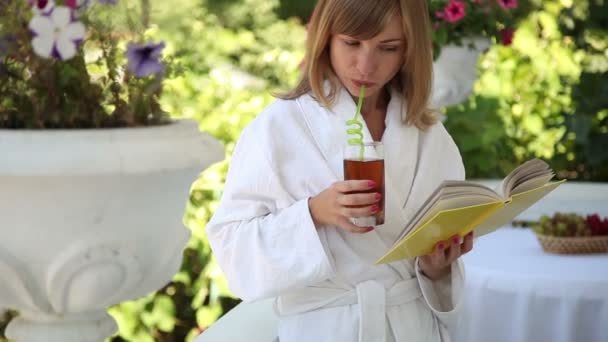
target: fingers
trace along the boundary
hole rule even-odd
[[[345,193],[339,193],[337,197],[337,203],[339,207],[340,215],[347,217],[361,217],[370,216],[376,214],[380,209],[379,203],[382,199],[382,194],[375,192],[357,192],[355,193],[347,192]],[[350,191],[354,189],[358,189],[355,191],[369,191],[369,185],[374,182],[368,181],[346,181],[335,183],[337,191],[346,190]]]
[[[472,250],[473,246],[473,232],[470,232],[463,238],[457,235],[454,236],[448,241],[445,242],[450,244],[449,248],[446,254],[446,262],[451,263],[457,259],[461,256],[467,253]]]
[[[461,254],[461,238],[459,235],[455,235],[450,239],[451,245],[450,245],[447,257],[447,263],[451,263],[457,259]]]
[[[382,196],[381,194],[376,192],[370,193],[363,193],[343,194],[338,197],[338,204],[345,206],[352,206],[371,205],[381,200]]]
[[[342,208],[341,211],[342,216],[349,218],[354,218],[371,216],[375,215],[379,210],[380,212],[380,207],[378,204],[374,204],[374,205],[355,208],[351,208],[345,207]]]
[[[334,183],[336,190],[342,193],[359,192],[367,191],[375,187],[376,183],[370,180],[345,180],[347,181],[342,181]]]
[[[445,262],[446,254],[448,250],[449,245],[447,244],[443,241],[439,241],[436,245],[434,250],[433,251],[430,255],[433,260],[435,264],[441,264]]]
[[[442,274],[444,274],[451,264],[461,256],[471,250],[473,246],[473,233],[471,232],[462,238],[458,235],[456,235],[447,240],[438,242],[432,252],[420,257],[420,264],[424,273],[425,274],[433,279],[435,279]]]
[[[366,233],[371,231],[374,227],[360,227],[352,223],[350,218],[371,216],[379,212],[382,195],[372,190],[376,185],[373,181],[365,180],[350,180],[336,182],[317,196],[313,197],[309,204],[314,223],[331,224],[350,232],[355,233]]]
[[[467,253],[472,250],[473,246],[473,243],[474,235],[472,230],[470,233],[465,236],[464,241],[461,247],[461,254],[463,254]]]

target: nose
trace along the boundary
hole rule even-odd
[[[370,76],[374,73],[378,66],[378,62],[377,58],[372,51],[361,49],[357,56],[356,65],[357,70],[363,77]]]

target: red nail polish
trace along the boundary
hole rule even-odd
[[[376,213],[380,209],[378,205],[373,205],[371,209],[373,213]]]
[[[365,230],[366,234],[368,232],[370,232],[374,230],[374,227],[367,227],[366,232]]]
[[[437,247],[439,250],[443,250],[444,248],[445,247],[443,242],[440,242],[437,246]]]
[[[382,195],[380,193],[376,193],[375,195],[375,199],[378,200],[382,198]]]
[[[376,185],[377,184],[373,181],[368,181],[368,186],[371,187],[375,187]]]
[[[460,242],[460,238],[457,236],[456,236],[452,238],[453,243],[455,244],[459,244]]]

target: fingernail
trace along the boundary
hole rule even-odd
[[[368,186],[371,187],[375,187],[376,185],[377,184],[373,181],[368,181]]]
[[[437,247],[439,250],[443,250],[445,247],[444,243],[443,242],[439,242],[441,243],[438,243]]]
[[[378,205],[373,205],[371,209],[373,213],[374,211],[374,213],[378,211],[380,210],[378,209],[380,209]]]
[[[366,232],[365,230],[366,234],[368,232],[370,232],[374,230],[374,227],[367,227]]]
[[[455,244],[459,244],[460,242],[460,237],[458,236],[454,236],[452,239],[453,243]]]
[[[375,195],[375,199],[378,200],[382,198],[382,195],[380,193],[376,193]]]

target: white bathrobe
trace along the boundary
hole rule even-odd
[[[385,224],[366,234],[354,234],[332,226],[314,227],[307,201],[338,180],[343,180],[343,148],[347,138],[345,121],[353,118],[357,107],[345,89],[340,89],[334,107],[329,111],[307,94],[295,100],[278,100],[265,109],[243,132],[234,150],[222,199],[206,229],[211,247],[234,295],[248,301],[276,296],[275,310],[280,319],[278,333],[281,342],[397,342],[448,341],[447,328],[455,323],[463,294],[464,271],[460,261],[453,263],[450,275],[433,282],[420,273],[416,258],[377,266],[373,263],[389,249],[415,211],[441,182],[448,179],[464,180],[464,168],[457,147],[441,123],[437,123],[426,132],[401,124],[402,96],[392,91],[385,120],[386,128],[382,139],[385,152]],[[373,139],[365,126],[363,132],[365,141]]]

